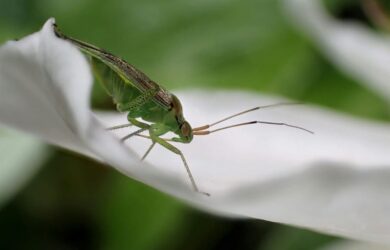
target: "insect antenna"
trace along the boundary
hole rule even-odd
[[[240,112],[224,118],[211,124],[205,125],[191,129],[195,132],[196,131],[201,131],[209,128],[223,122],[238,116],[251,112],[261,109],[276,107],[283,106],[294,105],[298,105],[302,103],[295,102],[297,103],[291,102],[280,102],[282,103],[278,103],[269,105],[259,106],[246,110]]]
[[[278,122],[258,121],[252,121],[248,122],[240,123],[224,127],[213,130],[198,130],[193,132],[193,135],[206,135],[220,131],[227,129],[254,124],[259,124],[276,125],[285,126],[301,130],[309,133],[314,134],[314,132],[305,128],[299,126],[293,125],[286,123]]]

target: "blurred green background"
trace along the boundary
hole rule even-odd
[[[281,95],[306,102],[319,104],[358,116],[374,119],[390,120],[390,114],[384,101],[333,67],[308,40],[292,27],[283,12],[279,1],[271,0],[195,0],[154,1],[150,0],[0,0],[0,42],[24,36],[38,30],[49,17],[54,17],[64,33],[106,49],[126,59],[169,89],[198,88],[226,88],[262,92]],[[303,230],[257,220],[236,220],[217,217],[196,210],[149,187],[128,178],[107,167],[70,152],[52,147],[49,158],[29,183],[15,196],[0,208],[0,249],[220,249],[262,249],[269,250],[290,249],[295,250],[316,249],[339,239]],[[339,18],[353,18],[369,23],[361,12],[358,1],[327,1],[331,9]],[[112,101],[96,83],[92,98],[93,107],[112,110]]]

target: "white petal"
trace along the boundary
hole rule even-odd
[[[375,244],[362,242],[356,241],[342,241],[338,242],[332,243],[325,247],[318,249],[321,250],[390,250],[390,247],[388,246],[379,245]]]
[[[358,23],[337,21],[328,14],[319,0],[284,0],[285,5],[288,12],[300,27],[315,41],[333,63],[351,77],[375,91],[380,95],[390,101],[390,38],[384,34],[376,33],[363,26]]]
[[[25,135],[9,131],[0,130],[0,203],[1,205],[24,185],[36,171],[43,161],[47,158],[48,154],[45,145]]]
[[[33,34],[19,41],[8,42],[0,48],[0,122],[8,126],[22,130],[28,131],[52,143],[89,154],[76,134],[83,133],[88,125],[89,114],[88,97],[92,80],[88,64],[79,51],[66,42],[55,38],[51,26],[55,19],[49,19],[41,31]]]
[[[154,149],[148,160],[155,168],[156,175],[143,177],[150,184],[159,183],[159,187],[192,203],[212,211],[241,216],[246,216],[305,227],[319,231],[359,239],[363,239],[390,244],[390,198],[386,192],[390,187],[390,155],[387,151],[390,147],[390,127],[385,124],[374,123],[340,115],[322,109],[297,106],[264,110],[247,115],[235,121],[261,120],[290,123],[306,127],[315,131],[315,135],[307,134],[297,130],[285,127],[256,125],[234,129],[208,136],[196,138],[190,145],[178,145],[184,152],[199,186],[213,195],[209,198],[188,193],[188,179],[179,157],[160,147]],[[227,92],[212,93],[200,92],[186,93],[179,95],[183,101],[187,117],[194,126],[205,124],[250,107],[278,102],[280,99],[251,94]],[[150,143],[141,138],[134,138],[128,144],[142,155]],[[120,124],[125,121],[125,116],[109,114],[103,117],[107,125]],[[165,178],[173,183],[160,184],[161,180],[152,180],[168,174],[187,182],[187,187]],[[170,185],[174,185],[173,189],[165,189]],[[109,154],[101,157],[107,159]]]
[[[290,224],[332,234],[390,244],[390,199],[386,192],[390,187],[390,156],[388,152],[390,145],[390,125],[364,121],[336,114],[322,109],[299,106],[264,110],[246,115],[234,121],[261,120],[290,123],[306,127],[315,131],[315,136],[287,127],[256,125],[238,128],[195,139],[191,144],[178,146],[186,156],[199,187],[203,190],[212,193],[211,198],[192,192],[182,163],[178,156],[158,146],[147,159],[150,164],[140,164],[133,151],[123,145],[111,132],[107,132],[93,115],[86,104],[89,97],[87,91],[90,87],[89,69],[81,54],[66,43],[50,35],[45,35],[45,29],[41,32],[16,43],[8,44],[0,49],[0,122],[31,132],[51,142],[91,155],[108,163],[125,174],[182,199],[196,206],[216,212],[231,215],[257,218]],[[195,126],[214,121],[222,117],[254,106],[276,102],[280,99],[245,93],[194,91],[180,94],[187,119]],[[150,142],[142,138],[132,138],[127,144],[140,154],[146,149]],[[113,119],[105,120],[107,126],[126,122],[125,115],[115,115]],[[57,66],[53,68],[46,63]]]

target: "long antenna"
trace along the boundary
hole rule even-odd
[[[249,121],[251,122],[246,122],[232,125],[220,128],[213,130],[205,130],[199,131],[201,130],[195,131],[192,133],[195,135],[206,135],[220,131],[231,128],[237,127],[254,124],[259,124],[276,125],[285,126],[293,128],[302,130],[309,133],[314,134],[314,132],[312,131],[299,126],[289,124],[285,123],[278,122],[258,121]]]
[[[205,125],[198,127],[192,129],[194,132],[204,130],[223,122],[238,116],[251,112],[261,109],[276,107],[281,106],[293,105],[297,105],[302,104],[297,102],[298,103],[288,102],[290,103],[285,102],[283,103],[278,103],[269,105],[259,106],[246,110],[243,111],[232,115],[224,118],[211,124]]]

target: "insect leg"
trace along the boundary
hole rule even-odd
[[[135,126],[140,128],[149,129],[150,127],[150,125],[146,123],[138,121],[138,120],[134,118],[129,118],[128,116],[128,121]]]
[[[142,128],[138,130],[129,134],[122,138],[121,137],[121,142],[123,142],[128,139],[148,129],[144,128]]]
[[[134,99],[132,102],[124,104],[120,103],[117,104],[117,109],[122,112],[124,111],[128,111],[130,112],[135,110],[139,108],[152,98],[156,91],[154,90],[152,91],[146,92],[146,93]],[[139,127],[142,128],[148,129],[149,125],[140,122],[132,118],[131,122],[129,118],[130,123],[111,127],[107,128],[107,130],[114,130],[123,128],[128,127],[134,125]]]
[[[111,127],[106,128],[106,130],[113,130],[129,127],[133,125],[134,124],[129,123],[128,124],[124,124]]]
[[[152,133],[150,133],[150,135],[153,141],[159,144],[167,149],[172,152],[176,154],[180,155],[181,158],[183,162],[188,175],[191,182],[193,188],[196,192],[209,196],[210,194],[200,191],[196,184],[195,180],[187,163],[185,158],[183,154],[179,149],[167,142],[161,138],[157,136],[156,136]]]
[[[142,161],[146,158],[153,148],[155,146],[156,142],[154,140],[151,145],[142,157],[141,160]]]
[[[127,135],[121,139],[122,142],[148,129],[149,129],[150,125],[139,121],[134,118],[128,118],[129,122],[133,125],[140,128],[140,129],[137,130]]]

